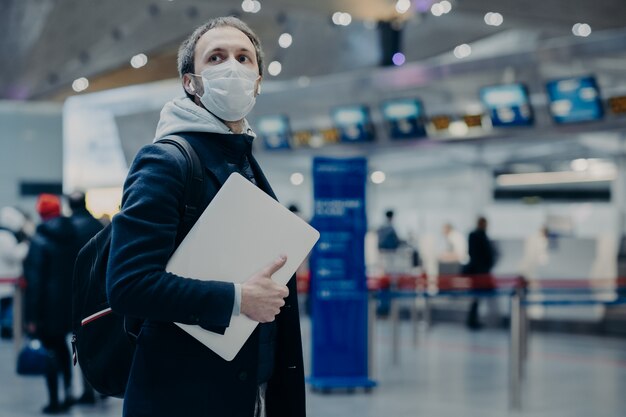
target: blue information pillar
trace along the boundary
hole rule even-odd
[[[368,378],[368,318],[366,277],[365,272],[364,244],[367,227],[365,201],[365,189],[367,177],[367,161],[363,158],[337,159],[327,158],[315,158],[313,165],[315,212],[312,225],[322,234],[312,253],[310,261],[312,309],[312,374],[309,381],[314,388],[325,390],[335,388],[373,387],[376,383]]]

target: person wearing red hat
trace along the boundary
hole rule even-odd
[[[66,411],[74,401],[71,392],[71,358],[66,338],[71,329],[71,300],[73,265],[79,249],[77,243],[75,229],[70,219],[61,215],[61,202],[58,196],[50,194],[41,194],[37,200],[36,209],[42,220],[33,237],[24,265],[24,274],[28,284],[25,302],[25,312],[27,329],[33,336],[38,338],[50,354],[45,377],[49,395],[49,404],[41,410],[47,414],[56,414]],[[63,375],[65,393],[64,402],[59,402],[58,385],[59,372]]]

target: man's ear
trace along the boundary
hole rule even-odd
[[[258,96],[261,92],[261,87],[262,77],[259,77],[256,87],[255,96]]]
[[[183,87],[187,93],[193,96],[197,95],[196,94],[196,89],[194,84],[193,77],[189,74],[184,74],[183,77]]]

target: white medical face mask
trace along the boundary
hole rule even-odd
[[[222,120],[229,121],[238,121],[242,119],[251,111],[255,104],[255,86],[259,76],[255,71],[232,59],[222,63],[205,69],[201,74],[204,88],[204,92],[200,99],[206,109]]]

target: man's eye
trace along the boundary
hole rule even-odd
[[[219,62],[221,59],[222,58],[218,55],[213,55],[209,57],[209,62]]]
[[[239,57],[238,60],[241,63],[248,62],[249,60],[249,58],[247,56],[243,55]]]

